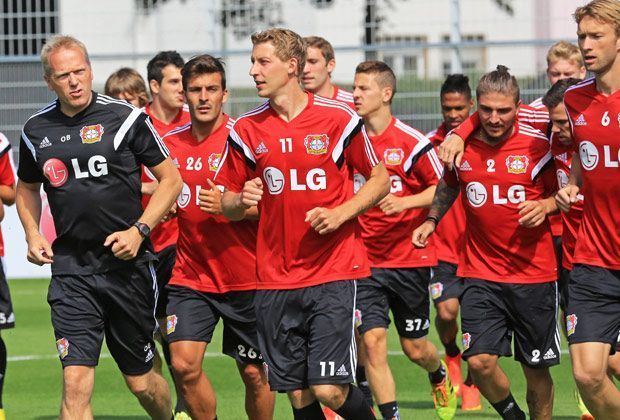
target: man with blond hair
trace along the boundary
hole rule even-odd
[[[250,71],[260,97],[269,99],[264,104],[240,117],[232,127],[215,181],[226,188],[222,200],[222,209],[225,216],[233,220],[242,219],[249,207],[258,205],[260,213],[257,242],[258,280],[255,304],[259,342],[268,370],[268,379],[272,390],[287,392],[296,419],[324,419],[321,402],[344,418],[358,420],[375,419],[359,388],[351,385],[355,371],[356,352],[353,338],[356,280],[370,275],[369,263],[359,235],[356,217],[377,203],[388,191],[388,176],[385,168],[375,155],[368,139],[361,133],[362,121],[347,105],[302,91],[299,82],[306,58],[304,41],[291,30],[275,28],[252,35],[252,65]],[[363,174],[368,180],[357,194],[353,194],[353,169]]]
[[[620,145],[620,101],[617,96],[620,91],[620,2],[616,0],[596,0],[576,9],[574,15],[577,25],[578,42],[586,67],[594,76],[568,89],[563,97],[571,128],[574,150],[580,160],[580,164],[573,164],[567,185],[558,191],[557,199],[560,210],[567,211],[578,202],[578,195],[583,190],[587,198],[583,203],[583,214],[573,256],[573,268],[569,285],[566,325],[574,376],[582,398],[596,419],[616,419],[620,417],[620,392],[607,374],[609,354],[614,352],[620,326],[620,221],[618,215],[618,198],[620,191],[618,176]]]
[[[160,138],[143,112],[127,103],[92,91],[92,71],[85,46],[75,38],[58,35],[48,40],[41,52],[45,81],[59,98],[36,113],[25,124],[21,136],[16,205],[26,235],[28,261],[39,265],[51,264],[52,274],[48,295],[57,348],[63,368],[63,389],[60,419],[92,419],[91,397],[93,392],[95,371],[104,339],[128,386],[153,419],[169,420],[172,414],[168,386],[164,378],[153,370],[153,332],[156,327],[154,312],[158,291],[153,265],[154,255],[148,235],[170,208],[181,189],[181,178]],[[41,201],[39,193],[42,184],[46,191],[58,235],[52,247],[39,232]],[[140,165],[146,165],[160,182],[144,212],[140,203]]]

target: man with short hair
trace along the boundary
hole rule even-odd
[[[552,238],[546,215],[556,209],[553,197],[547,196],[556,189],[549,143],[543,133],[516,120],[519,92],[517,81],[503,65],[484,75],[477,86],[478,111],[482,128],[467,139],[463,163],[454,171],[446,171],[438,186],[427,220],[413,232],[413,244],[423,248],[443,216],[457,198],[460,192],[464,203],[467,227],[465,247],[456,273],[465,279],[465,289],[461,297],[461,319],[463,335],[463,356],[479,389],[504,419],[526,419],[511,393],[509,380],[498,364],[498,357],[512,355],[511,342],[514,334],[515,357],[521,364],[527,381],[527,398],[530,418],[551,419],[553,403],[553,383],[548,368],[559,363],[560,351],[556,312],[556,271]]]
[[[360,132],[363,123],[352,110],[342,103],[304,92],[299,83],[305,60],[305,44],[300,36],[287,29],[274,28],[252,35],[252,65],[250,72],[260,96],[269,101],[240,117],[232,127],[216,181],[227,189],[222,197],[222,209],[225,216],[233,220],[242,219],[250,207],[258,205],[260,213],[257,242],[258,284],[255,300],[260,347],[266,362],[271,390],[287,392],[296,419],[325,419],[319,401],[346,419],[375,419],[359,388],[352,386],[356,353],[353,338],[356,280],[370,275],[369,263],[358,232],[356,217],[377,203],[388,191],[388,178],[385,168],[377,159],[368,140]],[[357,194],[353,194],[353,168],[369,179]]]
[[[182,192],[177,201],[177,216],[179,231],[176,262],[168,288],[167,319],[167,338],[170,343],[171,357],[175,375],[191,417],[197,419],[216,417],[215,393],[202,368],[204,355],[219,319],[224,321],[223,352],[235,359],[246,390],[246,414],[250,420],[271,420],[276,396],[270,392],[262,366],[263,360],[258,344],[253,298],[256,287],[256,238],[257,222],[253,220],[230,221],[221,215],[221,191],[213,182],[233,120],[222,111],[228,95],[223,64],[211,55],[199,55],[186,63],[182,70],[183,85],[192,122],[170,132],[164,138],[173,159],[177,163],[184,182]],[[257,209],[251,208],[245,216],[257,218]]]
[[[364,131],[368,136],[376,153],[381,156],[390,176],[391,192],[376,205],[358,218],[371,266],[371,277],[358,281],[358,307],[361,322],[358,327],[367,355],[366,368],[370,385],[384,420],[400,420],[394,380],[387,359],[387,332],[390,322],[389,313],[391,309],[403,351],[409,359],[427,371],[437,414],[440,419],[453,419],[456,409],[456,396],[449,379],[446,366],[441,360],[436,348],[426,337],[430,328],[429,316],[430,304],[428,291],[431,267],[437,264],[435,248],[417,249],[412,246],[410,240],[411,231],[424,220],[442,169],[431,143],[423,134],[392,116],[391,103],[396,90],[396,78],[390,67],[381,61],[365,61],[356,66],[354,83],[354,99],[356,108],[364,123]],[[365,179],[362,174],[356,174],[356,186],[364,185]]]
[[[617,214],[620,191],[618,180],[618,156],[620,149],[620,102],[617,97],[620,87],[620,2],[613,0],[596,0],[576,9],[574,16],[577,23],[578,42],[586,67],[595,76],[567,89],[563,100],[569,118],[575,153],[579,153],[580,165],[572,165],[570,177],[566,186],[558,191],[557,198],[560,210],[567,211],[578,202],[578,196],[582,190],[587,197],[583,204],[583,213],[573,257],[573,264],[568,292],[569,297],[566,323],[574,377],[584,401],[596,419],[616,419],[620,414],[620,392],[607,374],[609,354],[614,352],[620,327],[620,219]]]
[[[463,290],[463,280],[456,273],[464,242],[465,232],[465,216],[462,201],[458,198],[443,218],[441,225],[437,226],[435,240],[438,262],[432,273],[432,282],[429,287],[430,294],[436,309],[435,323],[439,337],[445,349],[445,359],[452,384],[462,398],[461,407],[463,411],[475,411],[481,409],[479,392],[469,372],[464,382],[461,371],[461,353],[456,341],[459,328],[457,320],[459,311],[459,300]],[[443,142],[447,133],[459,126],[468,117],[473,106],[473,101],[468,77],[461,74],[453,74],[448,76],[442,85],[440,92],[441,109],[443,120],[439,127],[426,135],[436,148]]]
[[[63,368],[63,390],[60,419],[88,419],[93,417],[90,403],[94,385],[94,376],[104,336],[108,347],[128,386],[153,419],[169,420],[172,412],[167,382],[152,369],[155,321],[153,316],[158,290],[152,262],[155,258],[148,238],[150,231],[169,210],[181,189],[181,179],[164,145],[145,114],[124,101],[119,101],[92,91],[92,71],[85,46],[75,38],[59,35],[48,39],[41,52],[45,81],[59,98],[36,113],[25,123],[21,138],[16,202],[28,246],[27,260],[39,265],[52,264],[52,276],[48,295],[57,348]],[[45,187],[58,235],[52,247],[38,231],[41,203],[40,186]],[[139,178],[141,165],[147,166],[159,182],[148,206],[142,211]]]
[[[190,115],[186,106],[182,83],[181,70],[184,64],[184,60],[177,51],[160,51],[147,63],[147,81],[151,95],[152,101],[143,108],[144,112],[149,116],[157,133],[162,137],[172,130],[185,125],[190,121]],[[178,223],[173,213],[155,228],[151,235],[153,246],[158,258],[156,265],[156,271],[159,288],[161,292],[157,305],[155,315],[161,328],[156,335],[160,341],[166,364],[172,374],[169,346],[166,338],[165,329],[166,307],[168,299],[166,286],[169,282],[176,259],[176,245],[178,238]],[[152,191],[157,185],[156,181],[147,168],[143,167],[141,178],[143,195],[142,200],[143,206],[147,207]],[[177,386],[177,400],[174,412],[183,414],[186,410],[183,398],[179,397],[181,393]],[[172,375],[174,381],[176,386],[175,376]],[[159,363],[156,367],[161,368]]]
[[[343,102],[354,108],[352,94],[332,83],[331,77],[336,65],[334,50],[332,46],[326,39],[316,36],[310,36],[303,38],[307,48],[306,51],[307,56],[305,65],[303,71],[301,81],[304,89],[311,93]]]

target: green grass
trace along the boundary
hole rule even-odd
[[[17,322],[17,328],[2,332],[9,354],[9,360],[3,399],[8,419],[57,419],[61,390],[61,369],[56,352],[46,299],[47,280],[20,280],[10,282]],[[428,381],[422,369],[412,364],[399,353],[399,346],[395,331],[391,331],[389,347],[391,354],[389,361],[397,383],[398,398],[402,419],[434,419],[434,414]],[[93,406],[96,419],[117,419],[130,420],[147,418],[133,396],[129,393],[115,364],[105,348],[97,370]],[[208,350],[210,357],[205,358],[204,367],[216,390],[218,403],[218,419],[245,419],[243,404],[243,387],[231,358],[219,356],[221,348],[221,332],[219,328]],[[577,419],[578,414],[572,395],[574,387],[567,356],[563,356],[563,364],[552,369],[556,390],[554,419]],[[524,379],[519,365],[511,360],[502,360],[502,365],[511,380],[513,392],[522,408],[526,408]],[[492,408],[485,400],[483,412],[463,414],[459,412],[457,416],[468,419],[482,419],[499,418]],[[284,395],[278,395],[275,419],[292,419],[290,407]],[[25,356],[35,356],[36,360],[18,360]],[[437,344],[436,334],[432,330],[431,339]]]

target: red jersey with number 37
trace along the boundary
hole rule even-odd
[[[465,232],[465,215],[462,201],[460,195],[451,207],[442,218],[434,233],[435,243],[438,260],[454,264],[458,264],[464,246]],[[436,129],[426,135],[436,148],[443,142],[447,133],[446,127],[442,124]]]
[[[258,177],[262,180],[264,193],[259,204],[260,213],[257,245],[258,289],[295,289],[340,280],[364,278],[370,274],[368,259],[361,239],[357,220],[353,219],[344,223],[335,231],[322,236],[305,220],[307,212],[317,207],[332,209],[353,198],[353,168],[368,178],[373,167],[379,163],[368,140],[360,132],[362,124],[360,119],[346,104],[307,93],[309,102],[302,112],[289,122],[284,121],[270,106],[268,102],[239,118],[231,130],[221,167],[216,177],[217,182],[233,192],[242,192],[245,181]]]
[[[202,188],[210,189],[207,179],[213,180],[221,161],[221,155],[233,121],[226,116],[224,122],[208,137],[199,141],[192,135],[191,123],[172,131],[164,137],[172,159],[177,164],[183,180],[183,187],[178,199],[177,217],[179,230],[176,261],[169,284],[182,286],[203,292],[224,293],[229,291],[250,290],[256,288],[256,259],[255,255],[257,222],[249,220],[232,222],[221,215],[210,215],[199,208],[198,194]]]
[[[462,199],[464,204],[467,224],[465,246],[457,272],[458,276],[476,278],[505,283],[537,283],[553,281],[557,278],[557,268],[549,224],[546,219],[540,226],[533,228],[523,227],[517,222],[520,218],[518,205],[524,201],[544,199],[549,195],[549,189],[555,190],[555,179],[549,142],[541,132],[518,122],[511,137],[499,144],[492,146],[473,136],[468,138],[460,167],[456,171],[445,171],[444,178],[448,186],[460,186]]]
[[[390,125],[379,136],[369,136],[375,152],[383,162],[390,176],[390,194],[400,198],[420,193],[429,187],[437,184],[442,172],[442,166],[430,142],[423,134],[393,117]],[[411,237],[413,230],[423,222],[428,212],[427,208],[409,209],[397,214],[387,215],[376,205],[358,218],[362,231],[362,235],[372,267],[395,268],[429,267],[437,265],[436,249],[432,244],[422,249],[412,246]],[[366,179],[360,174],[355,174],[356,188],[364,184]]]
[[[620,270],[620,216],[619,212],[620,182],[620,90],[609,96],[597,92],[595,79],[588,79],[566,90],[564,101],[571,125],[574,145],[581,162],[583,186],[586,198],[584,202],[582,223],[578,235],[573,262],[603,267],[614,270]]]
[[[176,244],[178,236],[178,230],[177,221],[173,218],[156,226],[151,233],[150,238],[155,251],[158,252],[167,247]],[[149,116],[154,127],[160,137],[164,137],[169,132],[190,122],[190,115],[186,104],[179,111],[176,117],[168,124],[155,118],[152,113],[148,104],[144,108],[144,112]],[[154,176],[149,172],[147,167],[142,166],[141,180],[143,183],[152,182],[156,180]],[[150,199],[150,195],[143,195],[142,200],[143,209],[146,207]]]

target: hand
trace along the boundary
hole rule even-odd
[[[207,182],[210,188],[208,189],[205,188],[200,190],[198,198],[199,198],[199,206],[201,210],[214,215],[219,215],[223,214],[222,212],[221,205],[222,193],[218,187],[214,184],[212,180],[207,178]]]
[[[417,228],[414,231],[412,235],[412,241],[413,245],[417,248],[425,248],[428,244],[428,239],[435,230],[436,226],[434,222],[430,220],[427,220]]]
[[[51,247],[48,241],[38,232],[37,232],[27,238],[28,249],[27,253],[27,257],[28,261],[34,264],[41,266],[45,264],[49,264],[53,262],[53,252]]]
[[[136,227],[133,226],[128,229],[123,231],[118,231],[111,234],[105,239],[104,246],[111,246],[111,251],[113,252],[114,256],[122,260],[130,260],[136,257],[141,244],[144,239]]]
[[[305,222],[309,222],[314,230],[323,235],[330,233],[338,229],[345,221],[342,217],[338,208],[330,209],[320,207],[316,207],[307,212],[306,215]]]
[[[257,206],[259,202],[262,198],[263,192],[263,184],[261,179],[257,177],[251,180],[245,182],[243,189],[241,192],[239,197],[241,206],[247,209],[253,206]]]
[[[381,210],[387,215],[391,215],[398,214],[405,210],[404,201],[403,199],[392,194],[389,194],[383,198],[378,204]]]
[[[172,206],[169,210],[167,214],[162,218],[161,222],[165,222],[170,220],[177,216],[177,211],[178,205],[176,201],[175,201]]]
[[[522,217],[518,221],[519,224],[525,227],[531,228],[536,227],[542,224],[546,217],[546,212],[545,207],[541,201],[526,201],[518,204],[519,213]]]
[[[453,133],[447,137],[440,145],[438,151],[438,156],[446,165],[447,163],[449,169],[452,170],[454,164],[458,167],[460,167],[461,161],[463,155],[464,149],[464,142],[462,138],[456,134]]]
[[[556,203],[559,209],[564,212],[568,212],[573,204],[578,200],[578,196],[580,189],[577,185],[569,184],[559,190],[558,191],[555,197]]]

